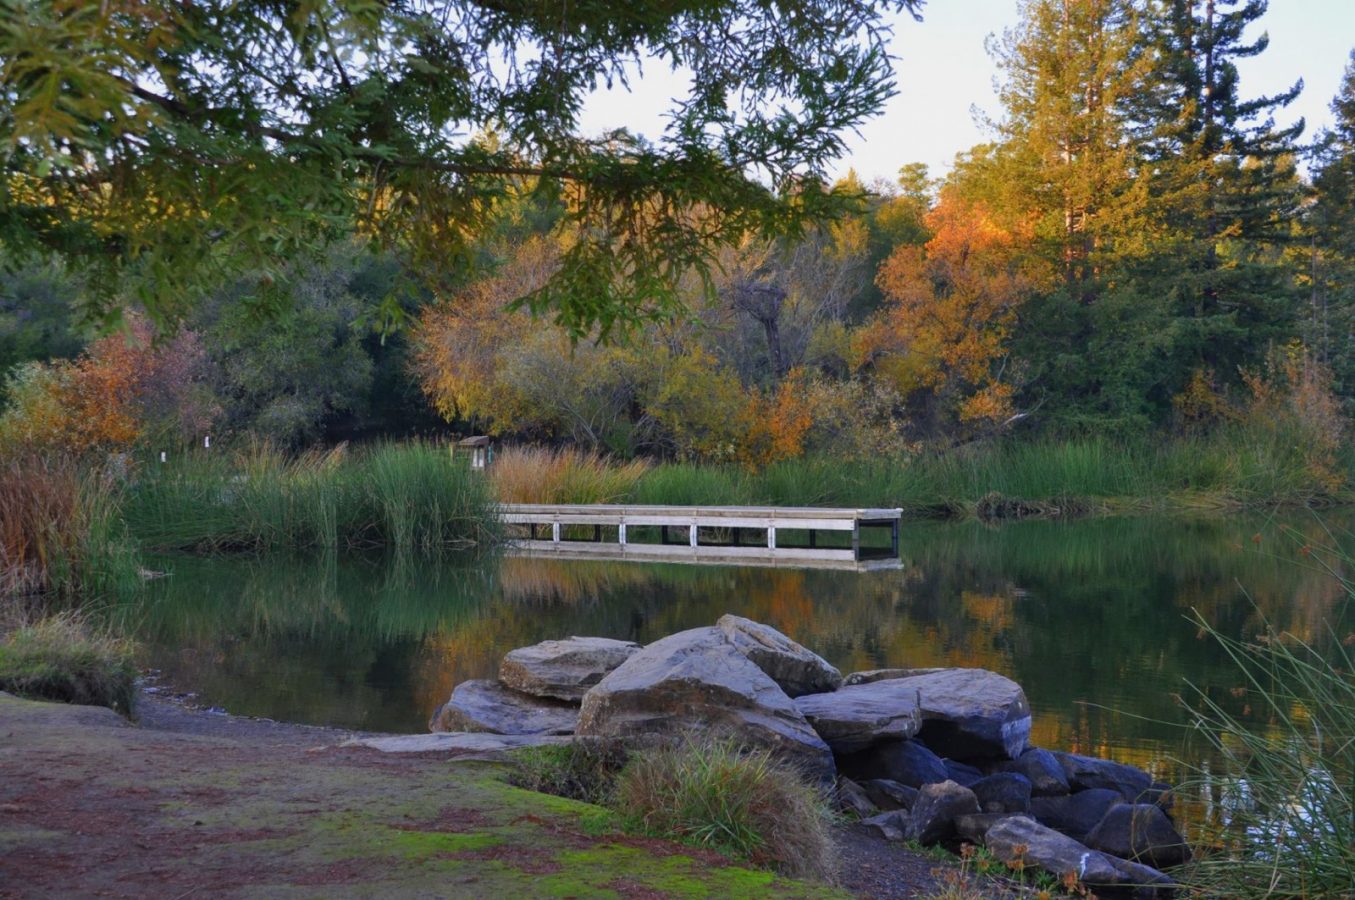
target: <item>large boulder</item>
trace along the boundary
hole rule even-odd
[[[1087,847],[1071,838],[1026,817],[1010,816],[992,825],[984,836],[985,847],[1000,861],[1011,864],[1018,863],[1026,867],[1037,866],[1061,879],[1071,874],[1083,884],[1095,889],[1116,888],[1136,896],[1155,896],[1158,891],[1171,889],[1175,884],[1169,877],[1149,867],[1120,860]]]
[[[574,732],[579,713],[575,706],[558,701],[546,700],[517,692],[491,680],[471,680],[459,684],[454,690],[449,701],[434,716],[429,726],[432,732],[481,732],[503,735],[567,735]]]
[[[1052,755],[1057,759],[1063,769],[1072,790],[1105,789],[1118,791],[1126,802],[1151,802],[1157,796],[1152,778],[1145,771],[1129,765],[1107,760],[1070,753],[1054,751]]]
[[[820,657],[775,629],[763,624],[738,616],[727,614],[718,619],[717,626],[733,646],[779,685],[786,694],[793,698],[809,694],[835,691],[842,683],[841,672]]]
[[[1030,809],[1036,820],[1082,842],[1110,808],[1123,803],[1123,798],[1117,791],[1097,788],[1059,797],[1032,798]]]
[[[959,815],[955,820],[955,830],[960,840],[979,846],[983,845],[987,832],[999,822],[1014,815],[1030,818],[1026,813],[983,812],[983,813]]]
[[[1088,846],[1122,858],[1146,864],[1158,869],[1183,864],[1191,859],[1190,848],[1167,816],[1156,804],[1144,804],[1119,804],[1110,808],[1087,836],[1085,842]]]
[[[922,717],[919,736],[935,753],[956,759],[1017,758],[1027,746],[1031,725],[1030,707],[1022,688],[1012,680],[988,670],[968,668],[947,668],[926,670],[901,670],[908,673],[888,680],[918,691]],[[862,677],[876,673],[856,673]]]
[[[579,702],[587,690],[640,649],[637,643],[604,638],[575,636],[564,640],[551,640],[510,651],[502,660],[499,677],[504,684],[518,691],[537,696]]]
[[[637,741],[668,738],[695,733],[731,738],[744,745],[767,748],[814,780],[831,785],[836,773],[831,752],[777,683],[729,642],[720,628],[700,628],[681,632],[652,643],[631,656],[584,695],[577,734]]]
[[[1048,750],[1032,747],[1024,751],[1015,759],[1001,761],[994,767],[996,771],[1017,773],[1027,778],[1032,784],[1032,795],[1036,797],[1065,795],[1071,791],[1067,776],[1057,757]]]
[[[830,693],[809,694],[796,698],[795,704],[816,731],[837,754],[856,752],[883,741],[895,741],[910,738],[916,734],[921,724],[920,707],[916,690],[899,681],[883,681],[875,683],[844,687]]]
[[[948,777],[944,761],[921,743],[913,739],[879,744],[857,753],[839,756],[838,764],[844,773],[857,780],[887,779],[918,789],[926,784],[944,782]]]
[[[979,804],[973,792],[955,782],[948,780],[922,787],[910,812],[910,836],[925,845],[934,844],[957,836],[955,821],[960,816],[980,813]]]

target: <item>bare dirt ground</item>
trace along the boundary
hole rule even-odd
[[[108,710],[30,702],[0,694],[0,897],[548,897],[913,897],[935,895],[943,885],[944,866],[926,856],[844,829],[838,841],[844,857],[840,888],[782,879],[687,846],[620,835],[606,810],[505,785],[500,766],[437,754],[392,754],[341,745],[348,732],[205,713],[147,696],[134,727]]]

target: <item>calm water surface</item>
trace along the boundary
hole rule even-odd
[[[233,713],[368,730],[417,732],[463,679],[494,676],[501,655],[514,647],[573,634],[651,641],[681,629],[711,624],[727,611],[772,624],[847,671],[885,666],[974,665],[999,671],[1023,684],[1035,714],[1033,740],[1043,746],[1103,755],[1145,766],[1167,778],[1179,773],[1177,761],[1208,766],[1206,749],[1190,742],[1178,696],[1200,689],[1264,729],[1235,689],[1240,686],[1226,656],[1192,619],[1194,612],[1229,636],[1255,636],[1265,619],[1318,645],[1352,629],[1338,580],[1300,548],[1331,541],[1326,531],[1346,528],[1347,519],[1298,514],[1291,517],[1137,518],[1015,523],[993,528],[975,523],[904,523],[903,569],[871,573],[503,558],[436,565],[357,557],[236,559],[172,558],[159,563],[171,573],[128,611],[169,682]]]

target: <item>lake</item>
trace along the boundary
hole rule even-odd
[[[1209,766],[1203,743],[1189,741],[1179,697],[1201,690],[1260,729],[1267,724],[1236,695],[1241,685],[1224,651],[1192,620],[1195,612],[1226,635],[1255,637],[1266,620],[1317,645],[1351,632],[1352,617],[1340,581],[1303,548],[1333,542],[1327,530],[1347,535],[1348,516],[1297,513],[1289,516],[1131,517],[1003,524],[904,522],[902,568],[870,573],[493,557],[433,564],[359,556],[160,559],[154,565],[169,572],[126,610],[167,682],[231,713],[373,731],[418,732],[459,681],[494,676],[501,655],[514,647],[577,633],[648,642],[681,629],[712,624],[727,611],[770,623],[847,671],[887,666],[978,666],[1001,672],[1022,684],[1034,709],[1034,743],[1136,763],[1168,779],[1180,776],[1180,762]]]

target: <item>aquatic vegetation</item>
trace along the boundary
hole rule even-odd
[[[91,621],[86,615],[68,611],[19,626],[0,641],[0,690],[31,698],[107,707],[129,716],[134,708],[138,670],[135,664],[136,644]]]

